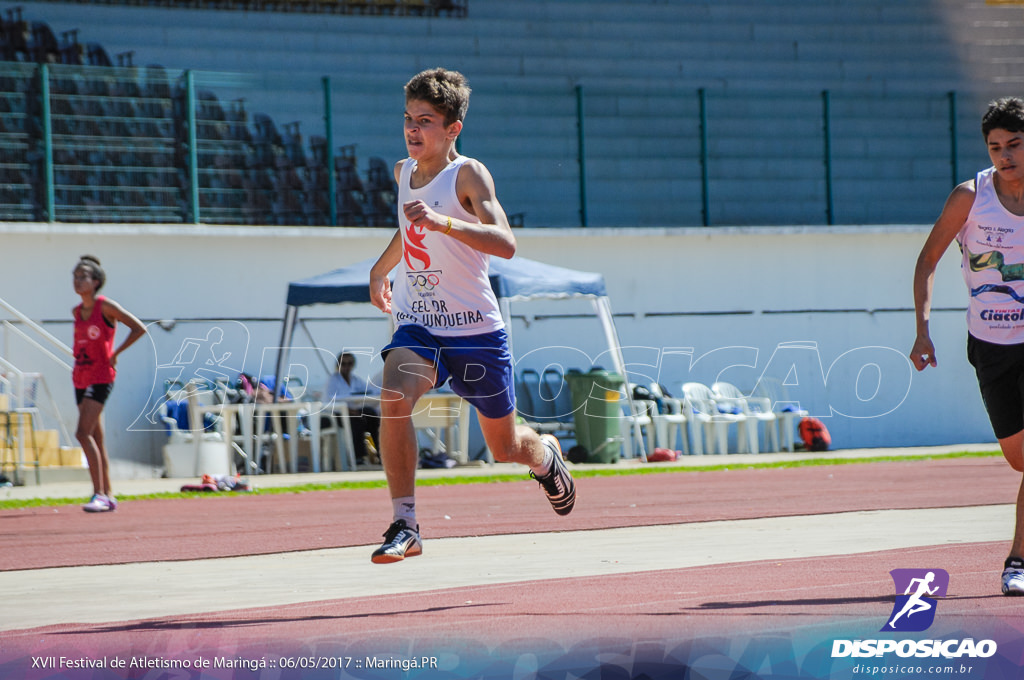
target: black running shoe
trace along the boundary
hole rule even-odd
[[[538,476],[531,471],[530,476],[537,480],[543,489],[556,513],[560,515],[567,515],[573,510],[575,499],[575,484],[562,456],[560,445],[557,439],[551,435],[545,434],[540,437],[542,442],[553,454],[553,461],[551,469],[546,475]]]
[[[419,526],[412,530],[402,518],[393,522],[384,534],[384,544],[372,553],[371,562],[379,564],[386,564],[400,561],[408,557],[416,556],[422,554],[422,544],[419,534]]]

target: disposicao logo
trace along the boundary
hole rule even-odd
[[[895,569],[890,572],[896,589],[896,601],[884,627],[880,632],[920,632],[928,629],[934,621],[938,599],[946,596],[949,583],[949,573],[941,569]],[[891,653],[903,658],[911,657],[928,658],[989,658],[997,652],[997,644],[992,640],[976,641],[970,638],[960,639],[901,639],[834,640],[831,657],[835,658],[848,657],[882,657]]]
[[[932,625],[936,614],[937,598],[946,597],[950,575],[943,569],[895,569],[890,572],[897,594],[892,612],[882,631],[918,632],[926,630]]]

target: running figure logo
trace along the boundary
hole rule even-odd
[[[946,597],[949,580],[949,573],[941,569],[895,569],[890,572],[893,579],[897,594],[894,606],[888,621],[881,631],[919,632],[928,629],[933,623],[936,611],[937,597]]]

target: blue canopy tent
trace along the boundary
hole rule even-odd
[[[612,315],[603,275],[559,267],[520,257],[509,260],[494,257],[490,258],[489,275],[492,288],[498,299],[512,346],[510,307],[512,303],[542,299],[589,298],[601,323],[616,372],[625,376],[625,364]],[[278,385],[287,364],[300,309],[305,306],[320,304],[369,303],[369,275],[372,265],[376,262],[375,258],[302,280],[290,282],[275,374]],[[640,441],[641,456],[646,456],[637,425],[637,437]]]
[[[607,297],[603,274],[583,272],[550,265],[520,257],[509,260],[491,257],[489,273],[492,288],[499,300],[525,300],[547,298],[592,297]],[[376,259],[371,259],[289,284],[287,302],[288,307],[298,307],[315,304],[369,303],[369,272]]]

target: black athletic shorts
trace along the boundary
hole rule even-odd
[[[80,404],[86,398],[94,400],[104,405],[113,388],[113,383],[105,384],[93,384],[85,388],[75,388],[76,398],[76,404]]]
[[[975,369],[982,397],[996,437],[1002,439],[1024,430],[1024,344],[1004,345],[987,342],[968,334],[967,353],[969,361]]]

